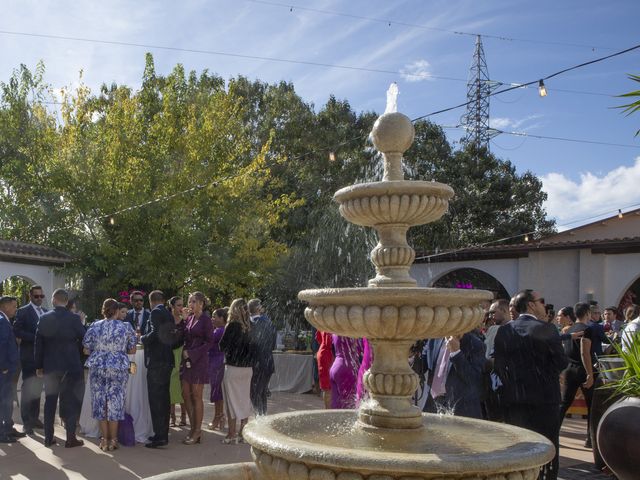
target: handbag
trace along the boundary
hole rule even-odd
[[[137,370],[137,366],[136,362],[132,361],[130,361],[129,364],[129,374],[134,375],[136,374]]]
[[[131,447],[135,446],[135,433],[133,423],[133,419],[131,415],[126,412],[123,420],[119,420],[118,425],[118,432],[117,436],[119,444],[125,446]]]

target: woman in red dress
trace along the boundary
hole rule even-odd
[[[316,339],[320,346],[316,356],[318,365],[319,385],[322,392],[325,408],[327,409],[331,408],[331,393],[330,370],[334,360],[332,340],[332,334],[328,332],[316,331]]]

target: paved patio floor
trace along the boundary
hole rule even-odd
[[[52,448],[44,448],[42,430],[13,444],[0,444],[0,480],[13,479],[56,480],[71,479],[108,480],[130,480],[142,478],[169,471],[202,466],[251,461],[248,445],[224,445],[220,443],[224,433],[204,430],[202,445],[185,446],[181,442],[188,432],[188,427],[171,428],[169,447],[151,451],[140,444],[130,448],[122,447],[114,452],[103,452],[98,449],[96,439],[86,439],[83,448],[65,449],[63,444]],[[611,478],[602,476],[590,469],[591,452],[583,447],[586,429],[586,421],[582,419],[566,419],[561,435],[561,468],[560,477],[564,480],[597,480]],[[321,398],[313,394],[296,394],[274,393],[269,402],[269,413],[323,408]],[[212,406],[206,406],[205,423],[211,420]],[[56,426],[57,439],[65,439],[63,428]],[[14,418],[20,430],[18,409],[14,408]]]

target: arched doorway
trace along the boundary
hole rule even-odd
[[[632,304],[640,304],[640,275],[629,287],[622,296],[618,305],[619,318],[624,319],[623,315],[626,308]]]
[[[433,283],[433,287],[444,288],[479,289],[493,291],[495,299],[509,299],[510,295],[500,281],[491,275],[481,270],[473,268],[460,268],[455,270],[451,271],[440,277]]]
[[[29,301],[29,289],[36,283],[31,279],[27,277],[19,275],[14,275],[3,280],[0,284],[0,295],[8,295],[16,297],[18,300],[18,305],[26,305]]]

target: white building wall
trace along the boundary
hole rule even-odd
[[[49,307],[50,301],[50,296],[55,289],[65,287],[65,278],[55,273],[53,267],[2,261],[0,261],[0,283],[9,278],[15,276],[19,276],[24,278],[33,284],[37,284],[42,286],[45,294],[45,305]]]
[[[556,309],[582,301],[597,300],[601,306],[618,305],[623,295],[633,282],[640,277],[640,254],[592,254],[590,249],[572,250],[540,251],[530,252],[528,257],[509,259],[481,260],[424,264],[414,264],[411,269],[411,274],[418,282],[418,286],[430,286],[440,277],[454,270],[465,268],[474,268],[484,271],[500,281],[511,296],[521,289],[529,288],[539,291],[544,297],[547,303],[553,304]]]

